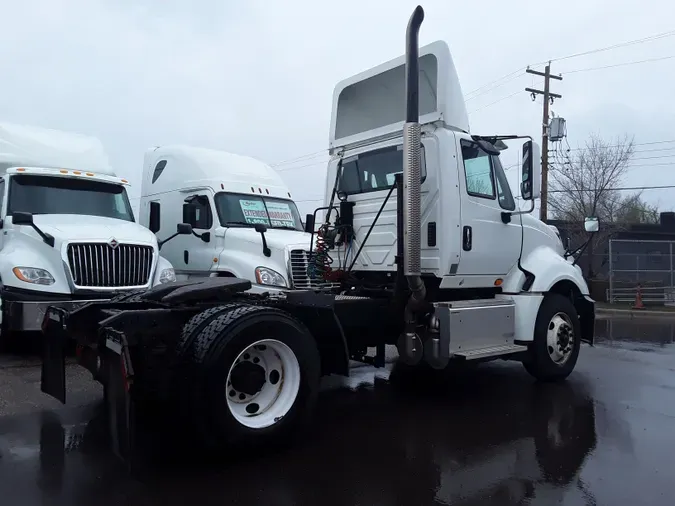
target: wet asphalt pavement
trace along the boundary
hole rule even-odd
[[[359,366],[350,379],[330,378],[324,384],[316,421],[302,443],[284,451],[226,455],[218,462],[203,463],[197,454],[175,455],[170,440],[155,449],[161,457],[132,477],[109,451],[101,408],[101,391],[86,371],[75,366],[68,367],[69,401],[67,407],[39,393],[39,367],[35,360],[0,358],[0,506],[66,505],[250,505],[376,505],[477,504],[652,505],[672,505],[675,490],[675,318],[671,320],[601,320],[596,324],[600,341],[594,349],[584,345],[576,371],[561,385],[537,385],[518,363],[500,362],[484,364],[474,370],[448,372],[442,382],[431,383],[423,374],[409,375],[391,366],[384,370]]]

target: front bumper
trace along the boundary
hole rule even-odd
[[[2,323],[4,328],[10,331],[41,331],[43,319],[48,307],[53,306],[60,307],[68,311],[72,311],[84,304],[94,301],[108,300],[120,292],[94,292],[71,294],[62,294],[15,288],[5,285],[0,288],[0,298],[2,306]]]
[[[268,293],[273,294],[277,294],[288,291],[291,289],[281,287],[266,285],[252,283],[251,288],[247,291],[251,293],[258,294]]]
[[[65,309],[70,312],[86,303],[100,301],[106,299],[93,299],[89,300],[53,301],[3,301],[3,321],[7,326],[8,331],[40,331],[41,329],[45,314],[49,306],[53,306]]]

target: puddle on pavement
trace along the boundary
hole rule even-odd
[[[675,343],[675,319],[635,318],[614,318],[603,320],[596,320],[595,327],[596,342],[609,344],[616,343],[641,343],[649,346],[644,347],[644,351],[653,351],[654,348],[667,346]]]
[[[426,373],[405,371],[395,367],[388,371],[362,367],[354,380],[341,384],[331,379],[320,396],[316,419],[302,441],[286,451],[258,450],[231,458],[227,455],[208,463],[199,455],[178,455],[169,441],[156,449],[159,463],[131,477],[111,454],[105,438],[105,417],[102,409],[73,417],[39,413],[9,424],[0,419],[0,489],[3,504],[29,506],[40,504],[96,505],[141,504],[263,504],[323,506],[358,504],[381,505],[476,504],[491,501],[500,504],[520,504],[545,497],[546,503],[558,503],[571,496],[588,502],[579,486],[581,468],[597,445],[595,407],[582,378],[559,384],[537,384],[519,367],[491,363],[477,369],[449,372],[442,382]]]

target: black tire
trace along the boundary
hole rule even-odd
[[[527,371],[539,381],[552,382],[566,379],[573,370],[576,364],[580,349],[580,340],[581,332],[579,319],[575,307],[570,299],[562,295],[554,293],[549,293],[544,298],[541,304],[537,315],[534,332],[534,340],[529,351],[528,357],[523,363]],[[571,353],[568,359],[562,364],[554,362],[549,353],[547,345],[547,337],[548,329],[552,319],[558,313],[562,313],[567,316],[572,325],[573,331],[573,340]]]
[[[320,356],[315,340],[304,325],[287,313],[273,308],[237,305],[214,319],[197,335],[192,347],[192,366],[196,374],[192,386],[192,409],[193,421],[199,434],[203,435],[203,442],[211,449],[246,445],[271,444],[286,444],[291,442],[296,434],[309,423],[317,398],[320,379]],[[257,429],[249,428],[237,421],[228,408],[226,397],[227,376],[232,365],[241,352],[254,343],[267,337],[272,338],[283,343],[290,348],[297,360],[300,368],[300,381],[299,390],[290,411],[272,425]]]
[[[195,315],[185,324],[178,339],[170,352],[168,377],[170,382],[170,389],[175,405],[180,411],[189,401],[192,389],[193,371],[191,356],[193,343],[202,330],[216,318],[237,306],[233,304],[209,308]]]

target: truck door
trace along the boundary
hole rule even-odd
[[[492,278],[506,275],[518,261],[521,245],[522,229],[518,216],[512,217],[507,213],[516,210],[516,205],[498,155],[487,151],[484,146],[470,139],[459,139],[462,163],[459,163],[461,196],[461,225],[460,230],[462,245],[461,258],[457,273],[463,275],[480,275]],[[493,280],[484,284],[492,286]]]
[[[216,244],[214,233],[216,226],[211,193],[203,190],[186,195],[183,205],[183,217],[182,222],[191,224],[193,229],[193,235],[178,236],[174,240],[180,243],[178,254],[180,260],[173,265],[177,273],[186,274],[190,277],[210,276],[212,267],[216,264],[213,259],[218,257],[220,252],[216,250]]]

